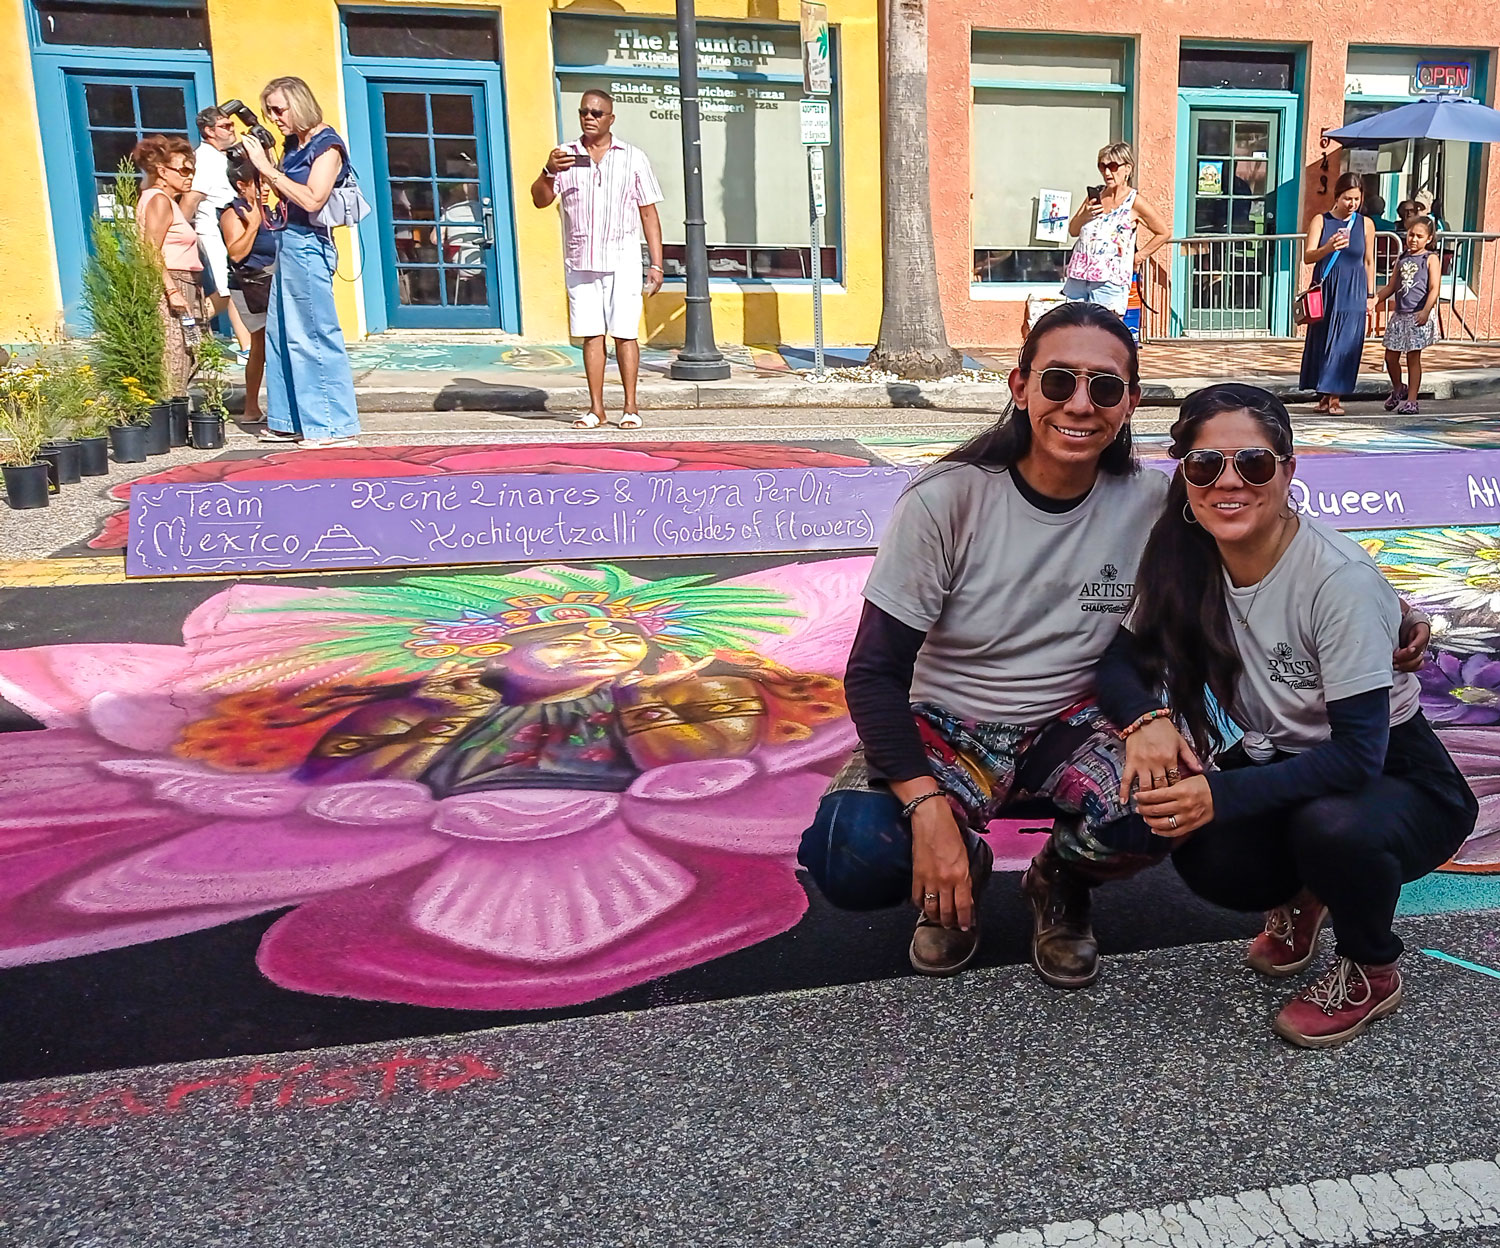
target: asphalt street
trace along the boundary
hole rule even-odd
[[[946,982],[905,978],[779,995],[568,1020],[417,1042],[140,1070],[6,1087],[0,1097],[0,1242],[20,1248],[186,1245],[256,1248],[352,1244],[476,1246],[794,1245],[879,1246],[1110,1244],[1278,1245],[1362,1243],[1360,1226],[1386,1227],[1384,1238],[1463,1246],[1491,1243],[1500,1220],[1500,1082],[1494,1043],[1500,980],[1420,954],[1427,946],[1491,966],[1500,947],[1494,917],[1450,916],[1403,921],[1408,1000],[1399,1013],[1354,1043],[1326,1054],[1291,1050],[1272,1035],[1267,1022],[1289,987],[1261,981],[1241,966],[1238,942],[1111,958],[1097,987],[1074,995],[1047,989],[1024,966],[980,970]],[[1104,1238],[1130,1212],[1143,1227],[1166,1210],[1189,1229],[1160,1238]],[[1220,1221],[1231,1196],[1260,1222]],[[1091,1238],[1049,1229],[1055,1223],[1095,1226]]]

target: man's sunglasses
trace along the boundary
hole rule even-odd
[[[597,108],[579,108],[579,117],[585,117],[602,118],[607,115],[606,110]]]
[[[1098,408],[1112,408],[1120,404],[1126,396],[1128,385],[1122,377],[1107,373],[1085,373],[1059,367],[1042,369],[1039,376],[1040,389],[1043,396],[1052,402],[1066,402],[1074,395],[1080,378],[1086,379],[1088,395],[1092,403]]]
[[[1098,164],[1098,169],[1101,173],[1106,172],[1116,172],[1122,168],[1127,167],[1119,162],[1111,161]]]
[[[1274,479],[1279,464],[1288,461],[1291,457],[1287,455],[1279,455],[1265,446],[1236,449],[1232,454],[1236,473],[1245,484],[1254,487],[1264,487]],[[1190,450],[1181,460],[1183,476],[1188,484],[1198,488],[1206,488],[1214,484],[1221,476],[1228,458],[1225,452],[1217,449]]]

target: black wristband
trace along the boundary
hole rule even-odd
[[[948,796],[946,791],[941,788],[921,794],[904,805],[901,810],[902,817],[910,819],[918,806],[930,799]]]

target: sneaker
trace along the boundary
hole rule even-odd
[[[1374,1020],[1394,1012],[1402,1001],[1402,982],[1397,963],[1382,965],[1364,965],[1341,956],[1328,972],[1282,1008],[1273,1025],[1277,1034],[1294,1045],[1309,1048],[1324,1048],[1339,1045],[1358,1035]]]
[[[1315,953],[1317,938],[1327,919],[1327,908],[1318,903],[1308,906],[1282,906],[1268,912],[1264,931],[1251,942],[1245,961],[1259,973],[1272,977],[1284,977],[1299,973],[1309,965]]]
[[[1383,405],[1386,412],[1394,412],[1400,403],[1407,398],[1407,387],[1403,385],[1395,386]]]
[[[1416,415],[1420,413],[1419,403],[1415,400],[1408,399],[1400,403],[1396,410],[1397,415]]]
[[[1073,989],[1092,985],[1098,975],[1098,948],[1091,926],[1091,895],[1088,881],[1048,847],[1036,856],[1022,880],[1022,893],[1032,905],[1034,924],[1030,961],[1043,980],[1054,987]]]
[[[257,434],[257,441],[261,443],[280,444],[296,444],[299,440],[299,435],[292,431],[280,431],[267,426]]]
[[[993,852],[981,838],[971,862],[972,887],[975,909],[975,922],[968,931],[945,927],[923,915],[919,919],[909,947],[909,960],[913,968],[921,974],[932,976],[951,976],[963,970],[973,959],[980,944],[980,929],[978,911],[981,896],[992,872]]]

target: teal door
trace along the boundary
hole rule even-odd
[[[1195,242],[1185,245],[1188,274],[1187,332],[1220,335],[1268,336],[1272,331],[1279,274],[1288,261],[1272,238],[1279,232],[1278,209],[1281,132],[1279,111],[1209,109],[1193,108],[1190,115],[1188,183],[1188,220]]]
[[[499,328],[502,291],[496,256],[496,206],[487,123],[489,85],[483,82],[371,81],[369,104],[381,253],[388,325],[400,328]]]
[[[196,84],[193,75],[147,75],[71,72],[66,75],[66,92],[73,140],[86,242],[89,238],[89,222],[96,211],[107,217],[113,211],[115,174],[120,163],[143,136],[151,134],[177,135],[198,143],[192,124],[198,108]]]

